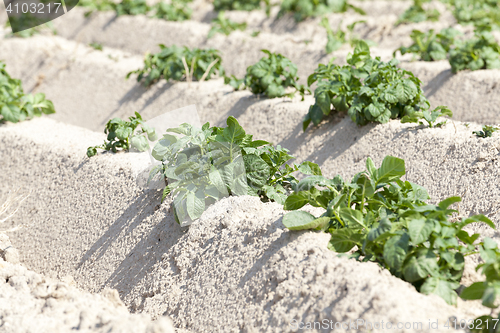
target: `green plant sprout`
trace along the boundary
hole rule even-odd
[[[410,72],[397,67],[398,61],[393,59],[386,63],[377,58],[371,58],[369,46],[363,41],[357,41],[353,54],[347,56],[347,65],[343,66],[333,65],[333,58],[328,65],[320,64],[313,74],[308,77],[308,86],[318,83],[314,92],[315,102],[310,108],[302,123],[304,132],[311,122],[317,125],[332,112],[346,112],[357,125],[364,125],[370,122],[387,123],[390,119],[403,118],[407,121],[415,122],[422,118],[431,126],[438,116],[451,115],[451,111],[445,107],[441,106],[429,112],[430,103],[425,97],[421,88],[421,81]]]
[[[410,36],[414,43],[408,47],[403,46],[394,51],[393,56],[395,56],[398,50],[403,55],[409,53],[419,56],[419,60],[426,61],[434,61],[443,60],[447,58],[450,48],[454,45],[456,37],[462,33],[453,28],[447,28],[442,30],[438,33],[435,33],[432,29],[425,33],[418,30],[413,30]]]
[[[247,68],[247,73],[243,79],[237,79],[234,75],[230,77],[225,77],[225,83],[230,85],[237,90],[247,88],[251,90],[253,94],[263,94],[269,98],[284,97],[284,96],[292,98],[297,92],[301,95],[303,100],[306,93],[311,91],[303,85],[296,83],[299,79],[297,75],[297,66],[290,61],[287,57],[277,53],[272,53],[267,50],[261,50],[268,56],[262,58],[255,64]],[[294,92],[287,93],[286,88],[295,88]]]
[[[425,10],[422,5],[424,3],[429,1],[427,0],[414,0],[413,5],[404,12],[397,20],[396,25],[399,25],[405,23],[417,23],[425,21],[438,21],[440,16],[440,12],[435,9],[429,10]]]
[[[477,137],[484,138],[491,137],[493,133],[500,129],[499,128],[489,125],[483,125],[482,130],[483,131],[473,131],[472,133],[476,135]]]
[[[298,22],[305,20],[306,18],[320,16],[331,13],[342,13],[351,9],[362,15],[367,15],[362,9],[351,4],[346,0],[337,0],[333,1],[325,0],[283,0],[281,4],[281,8],[278,14],[278,18],[287,13],[293,13],[294,18]]]
[[[147,151],[149,148],[148,138],[151,142],[157,140],[157,135],[154,128],[152,128],[145,123],[139,113],[135,111],[135,116],[129,117],[129,121],[126,121],[119,118],[114,118],[108,121],[103,132],[108,135],[104,143],[104,144],[87,148],[87,155],[89,158],[97,154],[97,148],[115,153],[120,149],[128,151],[132,147],[142,152]],[[139,125],[141,129],[136,131],[136,130]]]
[[[230,35],[232,31],[238,30],[245,31],[247,24],[245,23],[237,23],[230,20],[226,18],[223,11],[218,14],[217,18],[212,21],[212,26],[210,30],[207,38],[213,37],[216,33],[220,33],[226,35],[226,36]]]
[[[354,34],[354,30],[356,25],[366,23],[366,21],[362,20],[356,21],[351,24],[347,26],[347,33],[342,30],[341,27],[342,21],[339,22],[336,32],[334,32],[329,23],[329,19],[324,16],[319,24],[326,29],[327,35],[327,42],[325,50],[327,54],[329,54],[339,49],[343,44],[348,43],[353,47],[360,38]],[[372,41],[366,40],[365,42],[370,46],[377,44]]]
[[[356,174],[350,182],[345,182],[340,176],[330,179],[320,176],[313,176],[302,179],[295,187],[295,192],[286,198],[284,210],[294,210],[283,217],[283,224],[290,230],[314,229],[329,233],[331,237],[328,247],[332,250],[341,253],[352,252],[350,256],[362,261],[373,261],[387,269],[394,275],[413,284],[421,293],[438,295],[450,304],[456,304],[457,294],[455,290],[459,287],[465,264],[464,257],[476,253],[476,246],[484,246],[487,242],[476,242],[480,234],[471,235],[463,228],[471,223],[482,222],[494,229],[494,223],[483,215],[476,215],[457,222],[451,222],[448,217],[457,210],[448,209],[453,204],[460,201],[460,197],[451,197],[442,201],[437,205],[425,203],[429,198],[426,188],[400,178],[405,175],[405,164],[403,160],[392,156],[386,156],[380,167],[376,168],[372,160],[368,158],[366,164],[367,171]],[[304,211],[297,210],[307,204],[324,209],[324,213],[318,217]]]
[[[133,74],[138,74],[137,81],[144,79],[144,83],[147,87],[161,79],[177,81],[185,80],[191,82],[193,78],[199,81],[210,80],[216,73],[220,76],[224,76],[224,70],[221,64],[221,58],[218,50],[212,49],[204,49],[181,47],[174,45],[170,47],[160,44],[160,52],[153,54],[146,54],[144,61],[144,68],[130,72],[126,76],[127,80]]]
[[[10,76],[5,69],[6,65],[0,61],[0,123],[8,121],[14,123],[35,117],[35,116],[39,117],[43,114],[50,114],[55,113],[55,109],[53,103],[45,98],[45,94],[41,93],[33,94],[24,94],[21,81]]]
[[[291,173],[298,172],[309,175],[322,175],[318,165],[307,161],[297,165],[286,164],[293,158],[286,149],[279,146],[275,147],[267,141],[253,139],[252,135],[248,135],[234,117],[228,117],[226,127],[212,127],[207,123],[200,129],[185,123],[176,128],[167,129],[167,133],[157,143],[153,149],[152,156],[162,163],[151,171],[150,180],[159,174],[167,180],[168,184],[164,189],[162,201],[170,193],[174,198],[175,215],[178,222],[197,219],[203,212],[207,206],[223,197],[230,195],[250,195],[260,197],[262,201],[274,201],[283,204],[298,180]]]
[[[496,42],[494,37],[489,30],[476,30],[474,37],[468,40],[462,41],[458,41],[455,43],[456,47],[450,50],[450,55],[449,60],[453,73],[457,73],[459,71],[468,69],[473,71],[483,69],[495,69],[500,68],[500,45]]]
[[[152,8],[153,13],[152,16],[153,17],[170,21],[184,21],[190,19],[193,11],[189,6],[192,0],[173,0],[169,3],[162,1],[155,4]]]

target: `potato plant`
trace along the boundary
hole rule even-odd
[[[479,246],[479,251],[482,262],[476,267],[476,271],[480,270],[485,277],[484,281],[474,283],[466,288],[461,292],[460,297],[465,300],[481,300],[482,305],[492,309],[492,314],[481,316],[475,319],[474,322],[480,324],[475,326],[472,332],[491,333],[499,332],[500,328],[497,324],[500,316],[493,318],[493,309],[497,309],[499,305],[500,291],[500,251],[496,242],[489,238],[485,238]]]
[[[361,24],[367,22],[362,20],[353,22],[353,23],[347,26],[347,33],[341,29],[342,20],[339,23],[336,31],[334,32],[330,25],[328,18],[323,17],[321,21],[320,25],[326,29],[327,37],[327,43],[325,49],[326,53],[329,54],[337,50],[344,44],[348,43],[353,47],[359,39],[354,33],[354,29],[357,24]],[[366,43],[373,46],[375,43],[367,40]]]
[[[96,146],[87,148],[87,155],[89,158],[97,154],[97,149],[100,149],[116,153],[119,149],[128,150],[132,147],[139,151],[143,152],[149,150],[149,145],[148,140],[153,141],[157,140],[157,135],[154,128],[152,128],[145,123],[139,113],[135,111],[135,116],[129,117],[129,121],[126,121],[119,118],[114,118],[108,121],[103,132],[107,134],[107,138],[103,144]],[[139,125],[141,129],[136,131],[136,130]]]
[[[118,16],[125,15],[144,15],[148,13],[151,9],[149,5],[147,4],[146,0],[123,0],[113,6]]]
[[[209,80],[215,75],[224,76],[224,70],[221,64],[221,58],[218,50],[212,49],[204,49],[181,47],[174,45],[170,47],[160,44],[160,52],[153,54],[146,54],[144,61],[144,68],[133,71],[127,74],[127,79],[133,74],[137,74],[137,81],[144,79],[144,83],[147,87],[161,79],[179,81],[184,80],[191,81],[193,78],[197,80]]]
[[[441,106],[432,111],[428,111],[430,104],[423,94],[421,87],[421,81],[410,72],[397,67],[398,61],[393,59],[387,63],[383,62],[378,58],[372,58],[367,44],[363,41],[358,41],[353,54],[349,54],[347,58],[348,65],[342,66],[335,65],[331,62],[327,65],[320,64],[313,74],[309,75],[308,82],[309,86],[317,82],[317,86],[314,92],[315,104],[311,105],[308,112],[303,121],[303,130],[305,131],[311,122],[316,126],[333,111],[338,112],[346,112],[357,125],[364,125],[370,122],[386,123],[391,119],[401,118],[408,116],[405,120],[414,122],[421,118],[431,122],[436,120],[435,115],[451,115],[451,111]],[[429,116],[425,117],[423,112],[431,112]]]
[[[396,25],[407,23],[417,23],[425,21],[439,21],[440,13],[435,9],[429,10],[425,10],[422,5],[424,3],[429,1],[427,0],[414,0],[413,5],[404,12],[398,19]]]
[[[469,70],[494,69],[500,68],[500,45],[495,40],[494,36],[488,30],[476,30],[475,35],[472,39],[461,41],[457,41],[455,44],[456,47],[450,50],[449,60],[453,73],[457,73],[459,71],[469,69]]]
[[[192,9],[187,5],[193,1],[191,0],[173,0],[169,3],[161,1],[155,4],[152,8],[152,17],[163,19],[169,21],[181,21],[190,20],[192,13]]]
[[[51,101],[46,99],[44,93],[30,94],[24,94],[21,81],[10,76],[5,69],[6,65],[0,61],[0,122],[5,122],[7,121],[15,123],[38,116],[55,113],[54,105]]]
[[[454,15],[458,23],[463,24],[472,24],[477,27],[490,27],[496,29],[500,29],[500,8],[497,0],[440,0],[449,4]]]
[[[155,18],[164,19],[170,21],[182,21],[190,19],[193,10],[187,5],[193,1],[191,0],[173,0],[169,2],[160,1],[151,6],[144,0],[123,0],[120,2],[115,2],[111,0],[80,0],[78,5],[86,8],[85,16],[88,16],[96,11],[115,11],[117,16],[126,15],[148,15]]]
[[[444,28],[439,33],[435,33],[432,29],[425,33],[418,30],[413,30],[410,36],[414,43],[408,47],[403,46],[397,49],[393,54],[394,57],[398,51],[403,55],[409,53],[419,57],[419,60],[424,61],[435,61],[447,59],[448,53],[455,42],[456,37],[462,33],[453,28]]]
[[[115,8],[116,4],[113,2],[109,0],[79,0],[78,5],[79,6],[84,7],[86,10],[84,14],[86,18],[96,11],[108,11],[115,10]]]
[[[197,219],[202,214],[206,207],[223,197],[230,195],[249,195],[258,196],[264,201],[272,200],[284,204],[287,195],[292,192],[292,187],[299,181],[291,174],[298,171],[310,175],[322,175],[319,167],[311,162],[305,162],[299,165],[292,165],[287,164],[293,157],[283,148],[262,140],[253,140],[252,135],[247,134],[234,117],[228,117],[226,127],[211,127],[208,122],[200,129],[185,123],[176,128],[168,129],[166,134],[157,143],[153,149],[152,156],[161,163],[151,171],[150,180],[157,175],[167,178],[168,184],[163,193],[163,198],[170,194],[174,197],[175,214],[178,222]]]
[[[213,3],[215,12],[216,11],[236,10],[249,11],[255,10],[261,8],[261,0],[214,0]],[[266,6],[269,6],[269,0],[265,0],[264,2]]]
[[[286,57],[277,53],[272,53],[267,50],[261,50],[268,56],[260,59],[256,64],[252,65],[247,68],[247,73],[243,79],[238,79],[234,76],[229,77],[225,77],[225,83],[230,85],[237,90],[247,88],[251,90],[253,94],[262,94],[270,98],[283,97],[285,96],[293,98],[297,92],[301,95],[303,100],[306,93],[311,92],[308,88],[296,82],[300,79],[297,75],[297,66]],[[287,93],[286,88],[292,88],[296,91]]]
[[[351,9],[360,14],[364,15],[366,14],[362,9],[351,4],[346,0],[282,0],[281,7],[278,17],[280,17],[287,13],[293,13],[294,18],[298,22],[305,20],[306,18],[320,16],[330,13],[340,13],[345,12]]]
[[[245,23],[237,23],[226,18],[223,11],[218,13],[218,17],[212,21],[212,26],[210,30],[207,38],[213,37],[216,33],[220,33],[226,35],[226,36],[230,35],[233,31],[238,30],[245,31],[247,24]]]
[[[473,131],[472,133],[476,135],[477,137],[484,138],[491,137],[493,133],[499,130],[497,127],[489,125],[484,125],[481,131]]]
[[[389,270],[394,275],[411,283],[423,294],[435,294],[443,298],[448,304],[456,304],[457,294],[455,290],[459,287],[464,268],[464,257],[477,252],[475,246],[488,246],[487,241],[478,242],[479,234],[471,235],[462,229],[473,222],[482,222],[494,229],[496,227],[485,215],[477,215],[454,222],[449,220],[450,215],[456,211],[448,208],[453,204],[460,201],[460,197],[451,197],[442,201],[437,205],[425,203],[429,198],[426,188],[400,178],[405,175],[405,164],[403,160],[388,155],[378,169],[369,157],[366,163],[366,171],[356,174],[350,182],[345,182],[340,176],[330,179],[320,176],[306,177],[293,187],[295,192],[286,198],[284,210],[294,210],[283,217],[283,224],[290,230],[312,229],[325,231],[331,235],[329,246],[331,250],[341,253],[353,252],[350,256],[362,261],[372,261]],[[324,213],[318,217],[299,209],[307,204],[324,209]]]

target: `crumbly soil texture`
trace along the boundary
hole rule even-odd
[[[54,103],[57,113],[17,124],[0,124],[0,198],[19,189],[27,196],[17,212],[0,227],[12,231],[0,233],[0,332],[258,332],[329,332],[390,330],[396,332],[424,332],[449,331],[444,325],[450,320],[469,320],[490,312],[478,302],[459,300],[456,307],[447,305],[439,296],[419,294],[414,287],[373,263],[361,263],[328,250],[329,235],[311,231],[290,232],[283,226],[283,206],[248,196],[226,198],[209,207],[198,221],[184,228],[175,223],[171,198],[161,202],[161,190],[144,188],[137,180],[137,174],[126,153],[102,153],[87,159],[86,148],[103,143],[105,122],[114,117],[128,118],[136,110],[147,120],[190,105],[195,105],[199,122],[222,126],[228,116],[235,116],[248,133],[288,149],[298,162],[309,160],[319,164],[325,176],[341,175],[346,179],[363,170],[369,156],[378,166],[387,154],[405,159],[407,174],[404,178],[427,188],[434,204],[450,196],[462,196],[462,202],[455,206],[461,216],[484,214],[500,226],[500,134],[484,139],[471,134],[485,124],[500,124],[500,70],[452,73],[447,61],[428,63],[401,56],[401,67],[413,71],[422,81],[423,90],[433,106],[449,105],[455,116],[439,129],[394,121],[358,127],[345,115],[332,116],[304,133],[301,121],[314,101],[314,97],[269,99],[243,91],[233,91],[220,77],[204,82],[159,82],[147,88],[133,77],[124,79],[128,72],[141,68],[144,52],[156,52],[159,44],[220,49],[226,71],[242,78],[247,67],[262,58],[261,48],[281,53],[296,63],[302,84],[318,65],[333,57],[341,65],[352,50],[348,44],[328,56],[325,52],[326,34],[317,17],[297,24],[290,15],[276,20],[276,8],[268,18],[263,11],[225,13],[232,20],[248,23],[246,30],[207,39],[211,21],[216,15],[210,2],[195,0],[192,21],[170,22],[139,16],[117,16],[109,11],[85,16],[83,8],[76,8],[52,22],[58,35],[45,32],[29,38],[10,37],[8,29],[0,31],[0,59],[4,60],[11,76],[21,79],[26,93],[42,92]],[[334,28],[341,20],[343,27],[362,18],[367,23],[356,25],[356,34],[377,43],[371,53],[388,61],[397,47],[410,45],[412,29],[427,30],[457,25],[452,15],[441,3],[428,3],[442,13],[440,21],[395,26],[398,16],[411,5],[411,1],[353,1],[369,14],[364,17],[352,11],[328,16]],[[461,284],[467,286],[483,278],[474,270],[479,258],[469,257]],[[473,224],[467,229],[500,241],[497,231]],[[0,24],[3,28],[6,16],[1,6]],[[97,51],[88,44],[99,43],[104,47]],[[470,27],[459,27],[466,35],[471,33]]]

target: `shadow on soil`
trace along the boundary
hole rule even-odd
[[[250,96],[245,96],[239,99],[219,120],[217,126],[226,126],[226,121],[229,116],[233,116],[237,119],[241,116],[251,107],[255,104],[262,101],[266,99],[266,98],[259,95],[248,95]]]
[[[314,162],[321,166],[329,159],[334,159],[341,155],[372,129],[375,125],[371,124],[361,127],[356,126],[346,115],[334,115],[321,123],[317,126],[311,126],[304,132],[302,128],[302,123],[297,124],[292,132],[279,142],[280,145],[290,150],[291,155],[298,155],[300,150],[304,150],[304,143],[309,143],[316,146],[306,150],[312,152],[305,156],[301,156],[302,159]]]
[[[131,291],[147,274],[165,251],[176,243],[182,232],[179,226],[166,211],[164,216],[155,213],[160,207],[161,190],[150,190],[140,194],[125,210],[83,256],[76,269],[79,269],[101,259],[112,246],[116,247],[116,242],[125,239],[131,239],[127,242],[135,244],[101,287],[110,287],[118,290],[122,298],[128,295]],[[169,233],[162,236],[161,231],[168,223]],[[166,209],[164,205],[162,212]]]
[[[446,70],[441,72],[431,80],[429,82],[423,89],[427,98],[431,97],[439,91],[439,89],[443,87],[445,83],[451,79],[454,75],[451,71],[451,69]]]

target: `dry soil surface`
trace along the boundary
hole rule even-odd
[[[112,13],[96,13],[85,19],[79,7],[53,22],[59,36],[41,35],[26,39],[12,38],[0,33],[0,59],[5,60],[10,75],[22,79],[26,92],[44,92],[54,103],[58,113],[23,123],[0,125],[0,196],[19,187],[32,193],[4,227],[23,227],[8,234],[22,264],[8,250],[0,264],[0,323],[0,330],[64,332],[76,329],[92,331],[171,332],[170,316],[177,331],[206,332],[298,332],[294,324],[318,322],[334,325],[362,320],[373,323],[412,323],[411,328],[396,328],[393,332],[436,332],[428,323],[438,321],[441,332],[448,318],[469,319],[490,312],[476,303],[459,301],[458,307],[448,306],[441,298],[419,294],[414,287],[374,265],[341,258],[327,249],[328,235],[309,231],[291,233],[282,225],[283,208],[274,203],[263,203],[252,197],[229,197],[210,207],[196,224],[183,229],[174,221],[170,198],[160,203],[161,191],[146,189],[138,184],[127,153],[105,153],[89,159],[85,155],[86,148],[104,141],[103,126],[112,117],[126,118],[138,110],[146,120],[194,103],[201,121],[221,126],[232,114],[254,138],[268,140],[288,148],[298,161],[309,160],[319,163],[325,175],[349,177],[362,170],[369,155],[378,166],[387,154],[405,159],[408,180],[427,187],[434,203],[453,195],[462,196],[458,215],[486,214],[499,226],[500,199],[499,166],[500,135],[481,140],[471,133],[483,124],[500,124],[500,70],[452,73],[446,60],[437,63],[413,62],[402,56],[402,67],[413,71],[422,81],[425,92],[432,105],[447,105],[454,111],[453,121],[438,129],[395,122],[358,127],[344,115],[334,116],[303,133],[301,123],[314,97],[265,99],[245,91],[235,92],[219,78],[204,83],[159,83],[148,89],[125,74],[142,66],[143,52],[157,50],[158,43],[219,48],[227,71],[241,77],[246,67],[260,59],[262,47],[283,53],[297,63],[301,82],[321,63],[337,56],[336,63],[343,63],[350,49],[348,45],[328,56],[323,52],[327,37],[315,18],[296,25],[290,16],[275,21],[276,9],[268,19],[263,12],[231,12],[228,17],[248,24],[247,31],[206,39],[214,9],[204,1],[196,1],[193,20],[179,23],[139,17],[117,17]],[[412,29],[438,29],[455,24],[453,17],[438,3],[433,3],[443,14],[441,22],[393,26],[398,16],[412,3],[405,1],[357,1],[369,14],[366,18],[350,12],[328,16],[333,27],[342,19],[342,27],[362,17],[368,23],[358,26],[356,33],[379,43],[372,53],[388,60],[397,47],[410,44],[409,35]],[[478,257],[468,258],[463,286],[482,279],[473,269]],[[468,228],[500,241],[500,234],[479,224]],[[104,44],[103,52],[87,46],[91,41]],[[262,30],[258,37],[249,36],[253,30]],[[371,330],[359,321],[360,330]],[[317,327],[311,331],[331,331]]]

